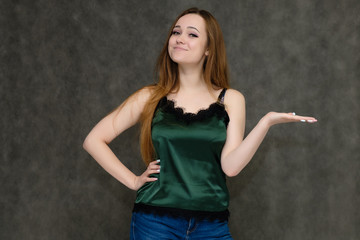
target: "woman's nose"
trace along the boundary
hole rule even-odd
[[[182,35],[179,35],[176,40],[176,43],[179,44],[183,44],[184,42]]]

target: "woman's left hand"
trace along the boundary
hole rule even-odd
[[[265,121],[268,125],[270,127],[277,124],[283,123],[296,122],[313,123],[317,122],[317,119],[313,117],[296,115],[295,113],[284,113],[272,112],[267,113],[262,119],[262,121]]]

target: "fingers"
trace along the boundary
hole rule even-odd
[[[293,119],[297,121],[310,123],[314,123],[317,122],[317,119],[313,117],[303,116],[296,115],[295,112],[291,112],[293,113],[289,113],[287,114],[291,115],[295,117]]]
[[[161,169],[160,165],[158,165],[160,161],[159,159],[151,162],[150,163],[148,166],[147,170],[148,170],[153,173],[155,173],[156,171],[156,173],[160,172],[160,167]]]
[[[149,167],[151,165],[158,165],[156,164],[160,163],[160,159],[158,159],[149,163]]]
[[[141,187],[147,182],[153,182],[158,180],[158,178],[156,177],[150,176],[153,174],[159,174],[160,172],[160,164],[159,166],[160,160],[156,160],[151,162],[150,162],[147,168],[140,176],[136,176],[135,178],[134,185],[134,189],[137,190]]]
[[[313,118],[315,117],[301,116],[297,116],[297,120],[301,122],[313,123],[317,122],[317,119]]]
[[[153,182],[158,180],[158,178],[152,177],[148,177],[147,179],[146,177],[146,182]]]
[[[304,119],[299,120],[302,122],[314,123],[318,121],[315,119],[316,120],[310,119],[306,119],[308,120]]]
[[[146,182],[152,182],[158,180],[158,178],[154,177],[150,177],[151,174],[156,174],[160,173],[160,170],[161,166],[159,165],[160,159],[150,162],[146,170],[143,174],[144,177]]]

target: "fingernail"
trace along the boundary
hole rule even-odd
[[[160,169],[157,169],[157,172],[160,172]]]
[[[306,120],[302,119],[303,120],[299,120],[302,122],[306,122]]]
[[[155,160],[158,162],[160,162],[160,159]]]
[[[294,112],[291,114],[295,116],[297,114]]]
[[[307,120],[307,122],[311,123],[315,121],[312,120]]]

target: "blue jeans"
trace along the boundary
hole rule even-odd
[[[153,214],[138,212],[134,212],[132,216],[131,224],[130,239],[133,240],[175,240],[179,239],[184,240],[199,240],[224,239],[228,240],[232,238],[229,232],[227,221],[221,221],[217,220],[213,221],[205,220],[197,220],[193,218],[188,219],[184,218],[176,218],[169,216],[160,216]]]

